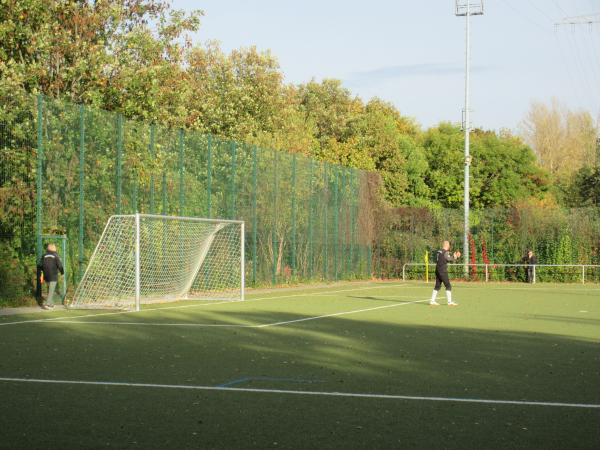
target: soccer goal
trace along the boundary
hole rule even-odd
[[[116,215],[110,217],[92,256],[82,279],[76,290],[70,306],[74,308],[107,308],[139,310],[141,304],[192,299],[223,300],[244,300],[244,222],[238,221],[141,214],[129,215]]]

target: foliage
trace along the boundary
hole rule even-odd
[[[472,134],[471,152],[472,156],[471,204],[476,208],[496,206],[506,206],[518,200],[541,195],[545,189],[547,184],[543,171],[536,167],[533,153],[520,139],[509,134],[498,135],[494,132],[475,130]],[[463,200],[463,192],[456,187],[464,186],[463,169],[464,159],[463,155],[464,139],[462,131],[456,126],[444,123],[424,133],[423,142],[429,166],[426,178],[427,183],[431,190],[433,200],[445,207],[461,207]]]
[[[443,220],[444,208],[461,208],[463,201],[464,134],[456,124],[444,123],[426,130],[389,103],[377,98],[362,101],[335,79],[313,80],[298,85],[286,83],[276,58],[270,52],[251,47],[224,52],[217,43],[193,44],[189,34],[199,30],[202,10],[184,14],[163,0],[124,0],[87,2],[72,0],[4,0],[0,6],[0,241],[19,258],[18,271],[25,292],[31,285],[30,258],[35,246],[36,109],[32,94],[44,94],[48,99],[43,132],[49,143],[44,166],[54,174],[45,184],[44,210],[50,226],[63,231],[77,229],[80,104],[85,106],[86,158],[84,164],[86,189],[97,193],[84,199],[86,236],[95,236],[118,199],[115,176],[122,168],[122,209],[140,204],[151,205],[155,212],[175,208],[179,182],[177,170],[179,129],[185,130],[186,185],[193,194],[186,197],[188,211],[207,211],[206,174],[208,135],[215,137],[214,151],[222,156],[213,173],[214,204],[226,205],[231,195],[232,146],[238,149],[239,183],[249,183],[252,145],[271,155],[276,148],[287,166],[276,183],[272,176],[260,176],[262,193],[274,199],[276,190],[291,192],[291,154],[315,158],[325,163],[376,172],[351,181],[368,208],[359,219],[364,234],[357,237],[363,245],[374,245],[397,262],[420,246],[433,246],[439,235],[460,236],[461,212],[452,213],[452,223]],[[473,130],[471,198],[474,232],[490,242],[489,211],[502,211],[494,221],[495,243],[490,249],[491,259],[518,260],[524,238],[516,238],[521,205],[538,204],[541,222],[524,231],[548,259],[554,255],[566,214],[550,202],[555,197],[569,206],[598,206],[599,170],[582,167],[591,154],[595,126],[589,114],[566,111],[563,106],[535,104],[523,128],[524,141],[508,132]],[[272,219],[274,234],[259,235],[260,249],[268,260],[279,254],[275,270],[279,275],[291,250],[289,222]],[[307,163],[302,168],[305,180],[314,178],[314,188],[327,192],[328,201],[355,188],[341,170],[315,172],[311,177]],[[436,222],[436,231],[417,221],[412,226],[424,234],[406,244],[405,224],[398,225],[393,215],[412,213]],[[587,259],[587,243],[572,242],[574,258]],[[268,157],[256,168],[260,174],[273,169],[275,158]],[[310,198],[308,184],[298,188],[298,198]],[[115,154],[120,140],[124,147],[120,164]],[[319,214],[334,214],[334,206],[323,207]],[[306,245],[296,255],[308,261]],[[586,234],[596,225],[584,220]],[[308,213],[297,219],[306,228]],[[228,206],[213,214],[229,215]],[[270,218],[267,205],[260,213]]]
[[[521,133],[526,142],[533,148],[541,167],[547,170],[555,179],[559,180],[569,176],[592,161],[596,151],[596,139],[598,135],[598,127],[589,113],[585,111],[572,111],[553,98],[550,104],[539,102],[533,102],[527,116],[521,124]]]
[[[585,166],[576,172],[571,183],[570,190],[570,194],[568,197],[569,204],[573,206],[593,206],[598,207],[600,204],[600,166],[591,167],[589,166]]]

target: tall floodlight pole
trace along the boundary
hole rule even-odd
[[[483,14],[483,0],[472,4],[470,0],[455,0],[455,16],[465,17],[465,41],[466,46],[465,57],[465,96],[463,126],[465,135],[464,156],[464,229],[463,244],[464,274],[468,277],[469,251],[469,233],[470,227],[469,223],[470,203],[470,166],[471,162],[470,151],[470,63],[471,56],[470,47],[470,16]]]

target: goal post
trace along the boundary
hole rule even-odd
[[[142,214],[111,216],[108,221],[93,253],[82,279],[77,288],[70,306],[74,308],[107,308],[140,310],[142,304],[193,299],[220,300],[244,300],[244,222],[240,221]]]

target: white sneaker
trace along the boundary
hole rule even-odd
[[[446,305],[451,306],[458,306],[458,303],[451,301]]]
[[[431,300],[429,303],[430,306],[439,306],[440,304],[434,300]]]

